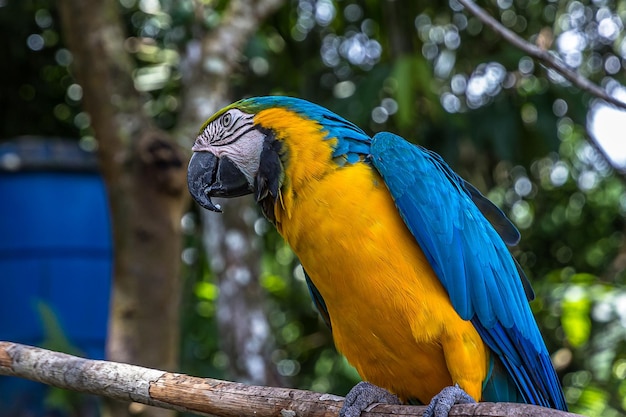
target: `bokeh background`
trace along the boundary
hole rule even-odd
[[[626,113],[579,89],[498,36],[456,2],[380,0],[97,0],[0,0],[0,141],[1,228],[0,245],[0,338],[197,375],[345,394],[359,377],[333,347],[330,333],[314,312],[297,259],[248,198],[223,201],[224,215],[202,212],[190,200],[183,181],[190,147],[203,120],[230,101],[253,95],[286,94],[318,102],[373,133],[387,129],[439,153],[461,174],[503,209],[522,232],[522,242],[512,250],[531,280],[538,295],[531,305],[554,361],[572,411],[591,416],[626,416],[626,186]],[[626,2],[603,0],[488,0],[477,3],[509,30],[562,59],[564,63],[617,98],[625,99]],[[135,404],[109,404],[75,394],[42,388],[27,404],[15,405],[16,394],[0,396],[3,416],[50,415],[124,415],[172,415]],[[67,258],[99,259],[82,269],[69,266]],[[0,386],[17,389],[17,380],[0,378]],[[95,182],[89,192],[75,187],[77,181]],[[29,266],[40,262],[41,268],[15,268],[17,258]],[[41,183],[19,182],[35,174]],[[26,235],[33,237],[25,246],[18,243]],[[60,178],[58,192],[49,187]]]

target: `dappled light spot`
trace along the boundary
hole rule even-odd
[[[619,110],[611,106],[598,101],[593,104],[588,120],[588,126],[591,133],[602,147],[613,165],[623,168],[626,168],[626,147],[624,143],[623,126],[626,126],[626,111]],[[617,85],[614,81],[610,86],[612,95],[622,100],[626,100],[626,89]]]
[[[387,121],[389,115],[387,111],[384,107],[380,106],[376,107],[372,110],[372,120],[376,123],[382,124],[383,123]]]
[[[356,87],[353,81],[349,80],[345,80],[347,81],[342,81],[337,83],[333,88],[333,93],[335,97],[340,99],[347,98],[353,95],[356,90]]]
[[[567,165],[563,162],[559,160],[553,167],[550,173],[550,178],[552,185],[558,187],[563,185],[567,180],[569,176],[569,170]]]
[[[45,45],[44,39],[41,35],[37,34],[31,34],[27,39],[27,44],[28,48],[34,51],[39,51],[43,49]]]
[[[511,213],[512,219],[517,226],[521,229],[526,229],[530,227],[533,221],[534,217],[530,205],[525,200],[519,200],[514,203],[511,209]]]

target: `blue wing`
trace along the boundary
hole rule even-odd
[[[550,362],[550,358],[527,301],[533,295],[525,277],[509,252],[505,242],[513,244],[519,240],[519,233],[502,212],[454,172],[437,154],[410,143],[398,136],[388,133],[380,133],[373,137],[370,153],[371,162],[383,178],[404,221],[416,239],[448,293],[453,306],[462,319],[471,321],[485,342],[501,362],[495,364],[495,369],[502,365],[527,403],[565,410],[566,406],[558,378]],[[489,381],[485,382],[485,394],[489,391]],[[501,378],[494,368],[493,378]],[[504,400],[497,398],[484,398],[491,401]]]
[[[331,320],[327,308],[326,304],[318,289],[316,288],[307,272],[303,269],[309,293],[313,301],[315,307],[318,311],[323,320],[332,332]]]

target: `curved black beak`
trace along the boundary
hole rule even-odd
[[[219,158],[209,152],[194,152],[189,162],[187,179],[189,191],[192,196],[203,208],[217,212],[221,212],[220,206],[215,204],[211,201],[211,197],[235,197],[245,195],[253,192],[253,189],[244,175],[229,158],[225,157]]]

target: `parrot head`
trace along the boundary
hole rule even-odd
[[[370,138],[357,126],[322,107],[301,99],[279,96],[270,96],[244,99],[227,106],[208,119],[202,127],[192,149],[193,153],[188,166],[188,187],[193,198],[205,209],[221,212],[220,206],[213,203],[212,197],[235,197],[253,193],[265,216],[272,222],[274,206],[281,192],[290,160],[297,159],[309,170],[309,175],[314,176],[330,162],[340,165],[357,162],[368,152]],[[290,182],[297,180],[297,174],[291,173]]]
[[[192,149],[194,153],[190,160],[188,171],[188,187],[193,198],[203,207],[212,211],[221,211],[220,207],[212,202],[211,197],[233,197],[252,193],[255,189],[256,177],[258,173],[263,145],[267,140],[267,133],[254,125],[253,114],[246,113],[236,108],[229,108],[217,113],[204,125]]]

